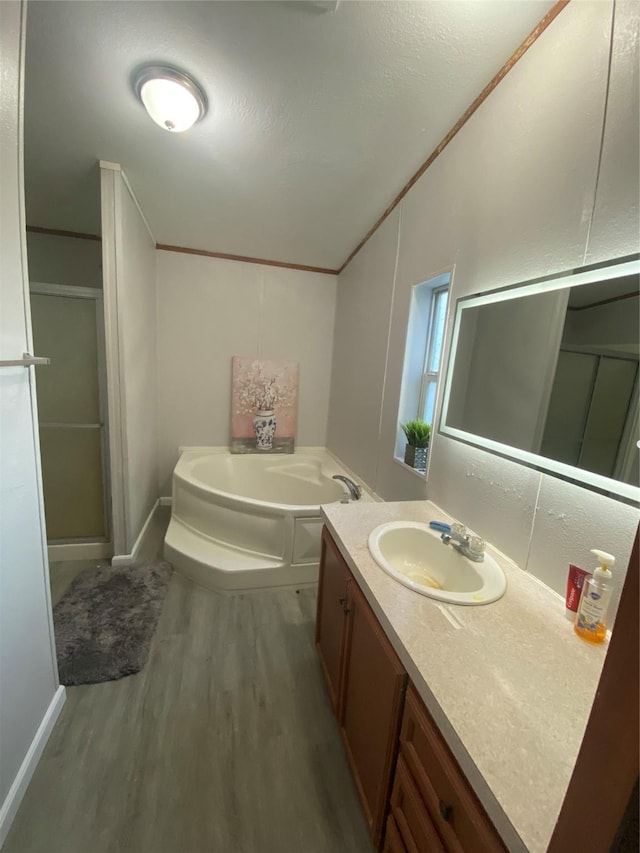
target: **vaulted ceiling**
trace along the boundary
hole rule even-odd
[[[25,117],[25,175],[28,224],[97,234],[100,228],[96,161],[103,158],[123,165],[158,242],[332,268],[338,267],[432,150],[552,6],[552,0],[390,0],[344,0],[340,3],[231,0],[218,2],[196,0],[80,2],[28,0]],[[133,70],[144,62],[170,63],[191,73],[207,91],[210,108],[204,120],[185,134],[168,134],[151,121],[133,93],[130,81]]]

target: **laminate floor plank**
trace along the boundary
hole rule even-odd
[[[146,667],[138,674],[114,682],[67,688],[67,701],[26,794],[2,853],[371,853],[372,848],[322,678],[314,647],[315,587],[221,595],[199,588],[174,572]],[[66,563],[57,574],[58,587],[74,576],[75,566]],[[145,555],[147,561],[158,556],[150,546]]]

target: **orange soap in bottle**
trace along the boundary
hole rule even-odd
[[[611,581],[612,577],[611,568],[615,563],[615,557],[609,553],[595,549],[590,550],[595,555],[601,564],[590,578],[585,579],[574,626],[575,632],[583,639],[592,643],[603,643],[606,637],[606,623],[607,611],[612,591]]]

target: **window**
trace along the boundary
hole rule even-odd
[[[449,292],[452,272],[448,271],[413,287],[407,333],[400,403],[395,457],[401,461],[404,459],[405,439],[400,424],[418,418],[434,424],[438,384],[440,376],[445,335]]]
[[[434,421],[436,397],[439,378],[446,322],[448,299],[448,285],[431,290],[431,307],[429,328],[426,341],[426,355],[424,365],[420,402],[417,415],[431,425]]]

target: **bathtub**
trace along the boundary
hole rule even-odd
[[[290,455],[231,454],[224,448],[185,448],[174,470],[172,485],[172,514],[164,545],[164,555],[179,572],[200,585],[217,590],[245,590],[294,584],[300,585],[317,582],[322,522],[319,505],[343,500],[348,495],[345,485],[331,478],[335,474],[349,474],[325,449],[301,449]],[[363,491],[363,500],[372,499]]]

